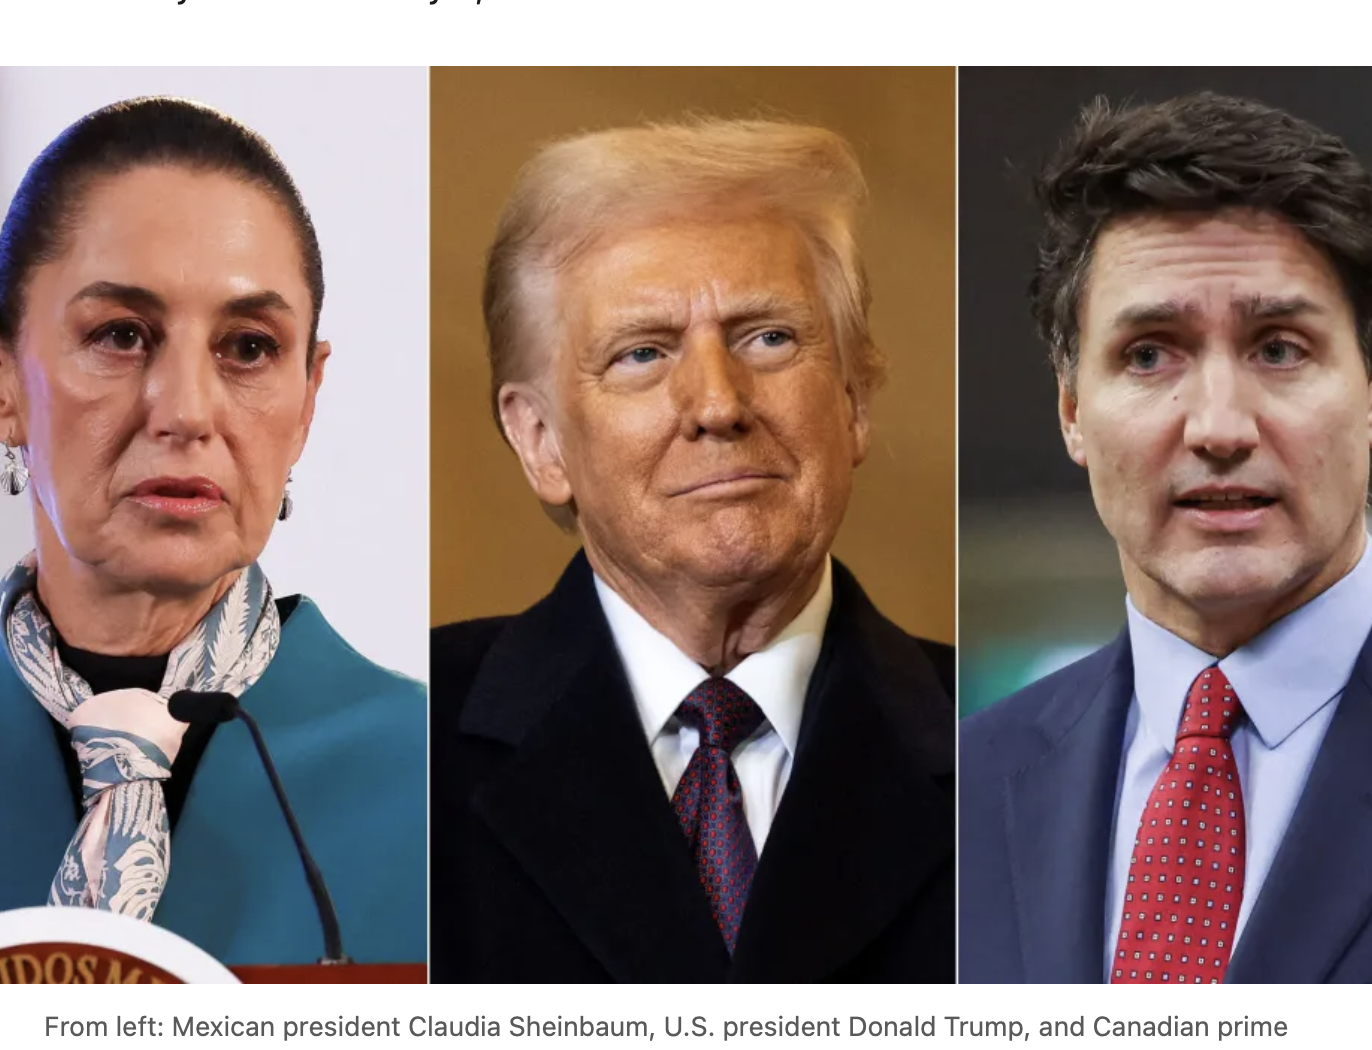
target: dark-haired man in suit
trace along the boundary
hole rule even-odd
[[[953,978],[952,650],[908,636],[880,615],[830,550],[868,442],[867,404],[882,367],[866,329],[866,289],[850,232],[864,185],[848,147],[831,132],[778,123],[708,121],[597,133],[549,146],[520,176],[489,258],[486,303],[496,415],[538,498],[584,545],[551,594],[521,616],[440,627],[433,636],[432,975],[436,981],[945,981]]]
[[[1058,371],[1061,428],[1071,458],[1087,469],[1097,510],[1118,544],[1128,595],[1127,628],[1113,644],[964,722],[960,753],[960,974],[963,981],[1162,983],[1372,981],[1372,648],[1372,574],[1366,522],[1372,402],[1368,365],[1372,322],[1372,178],[1339,140],[1283,112],[1249,101],[1206,94],[1121,110],[1095,105],[1039,179],[1046,221],[1032,299]]]

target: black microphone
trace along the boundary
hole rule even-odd
[[[168,699],[168,712],[176,720],[187,723],[210,721],[222,723],[238,718],[247,726],[294,840],[317,910],[324,937],[325,955],[319,962],[326,965],[347,964],[353,961],[344,953],[338,917],[323,876],[308,849],[257,723],[232,694],[221,692],[199,692],[192,690],[180,690]]]

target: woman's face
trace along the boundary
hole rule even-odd
[[[41,558],[59,556],[80,564],[115,587],[174,593],[195,593],[256,559],[269,539],[287,477],[306,440],[328,347],[321,343],[311,369],[306,364],[312,309],[300,251],[288,214],[270,194],[231,175],[200,172],[177,166],[148,166],[96,180],[81,198],[62,257],[32,271],[16,346],[0,355],[0,434],[25,447]]]

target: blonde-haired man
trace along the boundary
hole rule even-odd
[[[521,616],[440,627],[433,638],[432,976],[435,981],[951,980],[953,963],[952,650],[908,636],[875,611],[852,576],[829,555],[868,441],[868,404],[884,366],[867,330],[868,290],[852,233],[865,185],[848,145],[826,130],[760,121],[694,123],[603,131],[549,146],[521,172],[490,253],[485,301],[496,417],[533,490],[553,518],[577,533],[584,547],[550,595]]]

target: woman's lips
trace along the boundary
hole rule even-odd
[[[129,497],[131,501],[153,512],[179,518],[194,518],[216,510],[225,504],[224,492],[213,482],[205,477],[161,477],[146,480],[135,487]]]

